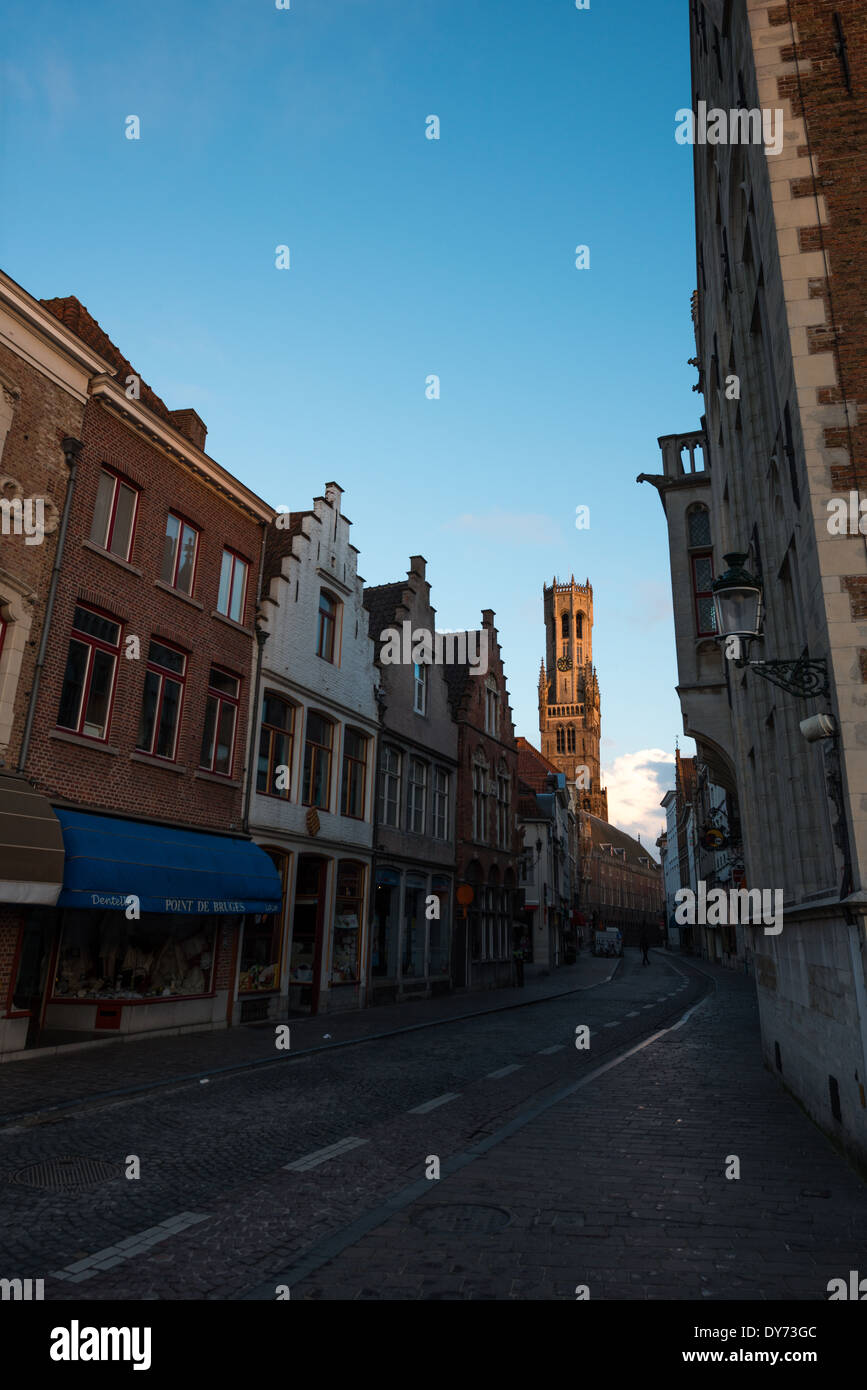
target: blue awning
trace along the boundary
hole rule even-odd
[[[268,855],[252,841],[54,807],[54,812],[61,824],[66,854],[63,887],[56,905],[66,908],[123,910],[129,906],[128,897],[136,896],[140,912],[199,915],[279,912],[282,895],[281,877]]]

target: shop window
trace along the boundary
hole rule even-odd
[[[187,659],[185,654],[158,641],[150,641],[136,748],[140,751],[169,760],[175,759],[183,696]]]
[[[111,470],[103,467],[100,471],[95,508],[90,533],[90,542],[126,561],[130,558],[138,504],[139,491]]]
[[[371,946],[371,977],[393,979],[397,977],[400,900],[400,876],[397,871],[387,868],[377,870],[377,877],[374,904],[373,935]]]
[[[439,907],[439,917],[431,919],[428,924],[429,940],[429,963],[428,967],[430,976],[447,974],[449,970],[450,948],[450,922],[449,918],[450,886],[449,880],[444,877],[434,876],[431,885],[431,893],[437,898]]]
[[[331,982],[336,984],[357,982],[359,978],[364,879],[364,867],[354,862],[343,861],[338,866]]]
[[[365,813],[365,792],[368,738],[354,729],[348,728],[344,732],[341,801],[341,814],[351,818],[363,820]]]
[[[316,953],[316,943],[324,895],[328,861],[315,856],[302,855],[299,859],[296,880],[289,978],[292,983],[311,986],[313,982]]]
[[[330,797],[331,763],[334,727],[331,721],[314,711],[307,712],[303,778],[303,804],[325,810],[329,808]]]
[[[324,591],[321,591],[319,601],[317,641],[317,655],[332,664],[335,659],[335,642],[337,611],[338,605],[336,600]]]
[[[228,776],[232,775],[235,734],[240,702],[239,698],[240,684],[239,679],[213,665],[209,674],[205,719],[200,758],[200,767],[217,774]]]
[[[407,875],[404,893],[404,914],[401,971],[402,977],[415,978],[424,976],[426,918],[425,913],[426,884],[424,879],[415,875]]]
[[[425,827],[427,783],[427,765],[419,759],[411,759],[408,786],[407,819],[407,828],[414,833],[424,833]]]
[[[383,748],[380,776],[380,795],[379,818],[383,825],[397,827],[399,820],[401,769],[401,754],[396,748],[389,746]]]
[[[414,712],[425,715],[427,711],[427,691],[428,669],[426,664],[414,663],[413,688],[413,706]]]
[[[247,914],[244,925],[239,978],[239,993],[248,993],[279,990],[280,981],[283,912],[282,907],[285,895],[289,857],[279,851],[265,850],[281,877],[282,891],[281,911],[267,914]]]
[[[199,996],[211,993],[215,934],[223,918],[211,916],[193,917],[146,913],[137,921],[128,921],[122,911],[77,911],[64,913],[53,994],[54,999],[155,999],[176,996]]]
[[[107,737],[120,647],[121,624],[89,608],[79,605],[75,609],[57,720],[58,726],[104,742]]]
[[[192,594],[195,576],[199,536],[199,531],[189,523],[177,515],[170,512],[167,518],[161,574],[162,581],[181,592],[188,595]]]
[[[243,623],[249,567],[247,561],[228,549],[224,549],[222,557],[220,580],[218,593],[217,612],[239,623]]]
[[[294,739],[295,707],[286,700],[266,692],[262,706],[262,718],[257,765],[257,792],[285,799],[290,797]]]
[[[449,836],[449,790],[450,782],[449,773],[444,769],[438,767],[434,770],[433,793],[433,833],[436,838],[443,840],[447,840]]]

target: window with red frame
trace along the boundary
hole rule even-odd
[[[713,635],[716,630],[712,588],[713,574],[712,552],[707,552],[702,554],[692,554],[691,559],[692,576],[695,606],[697,636]]]
[[[324,659],[333,663],[334,657],[337,608],[337,602],[325,592],[321,592],[319,602],[317,644],[317,654]]]
[[[158,641],[150,641],[137,742],[137,750],[171,761],[175,760],[183,697],[187,659],[185,654]]]
[[[209,675],[207,700],[200,759],[200,767],[220,775],[231,776],[233,763],[234,744],[239,706],[240,683],[237,678],[217,667],[211,667]]]
[[[348,727],[344,733],[343,768],[341,804],[341,814],[350,818],[364,819],[365,805],[366,764],[368,740],[365,736]]]
[[[243,619],[249,566],[247,562],[233,552],[224,549],[223,553],[217,607],[218,612],[240,623]]]
[[[161,574],[162,581],[186,595],[192,595],[195,575],[199,534],[197,529],[175,514],[170,512],[167,517]]]
[[[57,719],[58,726],[92,738],[104,741],[107,737],[116,678],[122,628],[120,623],[92,609],[79,605],[74,610],[72,635],[70,639]]]
[[[111,470],[103,467],[100,471],[96,501],[89,540],[94,544],[126,561],[130,559],[138,505],[139,491]]]

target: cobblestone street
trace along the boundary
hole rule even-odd
[[[633,950],[615,973],[612,962],[588,960],[520,990],[461,997],[291,1025],[293,1054],[321,1044],[325,1051],[273,1060],[273,1029],[161,1039],[7,1066],[0,1071],[4,1115],[17,1114],[0,1129],[0,1212],[3,1270],[45,1280],[47,1299],[273,1299],[283,1284],[295,1299],[574,1299],[581,1284],[593,1299],[827,1299],[827,1282],[865,1264],[867,1188],[761,1065],[752,979],[656,952],[647,970]],[[81,1156],[109,1164],[102,1182],[60,1191],[26,1185],[28,1165]],[[575,1049],[575,1029],[585,1023],[592,1030],[589,1051]],[[141,1160],[138,1180],[123,1176],[130,1155]],[[740,1179],[724,1177],[731,1155],[740,1158]],[[125,1081],[150,1090],[114,1097]],[[434,1155],[440,1162],[440,1179],[425,1177]],[[43,1094],[46,1071],[56,1084]]]

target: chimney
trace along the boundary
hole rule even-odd
[[[341,505],[341,497],[344,490],[334,481],[326,483],[324,495],[326,500],[334,509],[338,513],[340,513]]]
[[[482,628],[493,629],[495,612],[491,609],[486,609],[481,612],[482,624]]]
[[[207,432],[207,427],[194,409],[187,408],[179,410],[173,410],[169,413],[177,429],[200,450],[204,451]]]
[[[408,574],[416,576],[422,580],[425,580],[426,570],[426,558],[420,555],[410,556],[410,566]]]

